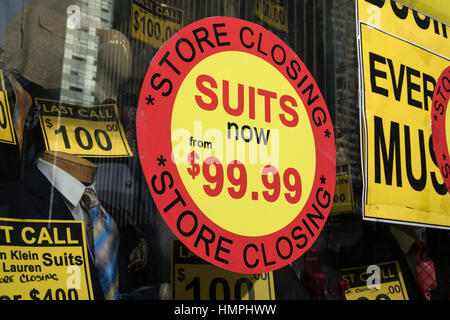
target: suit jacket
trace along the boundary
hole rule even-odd
[[[45,88],[59,88],[61,85],[61,78],[64,54],[66,26],[66,8],[74,2],[70,0],[31,0],[13,17],[8,22],[7,29],[4,35],[2,46],[4,50],[4,61],[7,69],[17,71],[27,79]]]
[[[6,215],[11,218],[30,219],[75,220],[65,203],[63,196],[57,191],[36,167],[33,167],[21,181],[3,186],[2,190],[3,194],[0,206],[2,215]],[[104,296],[93,260],[88,254],[90,271],[94,300],[104,300]]]

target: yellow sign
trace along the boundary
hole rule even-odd
[[[255,0],[255,15],[264,22],[270,26],[286,33],[288,32],[287,16],[286,9],[286,5],[284,0]]]
[[[72,221],[25,220],[0,218],[0,300],[88,300],[93,299],[93,295],[89,270],[88,254],[84,239],[84,226],[82,222]]]
[[[398,262],[394,260],[394,262],[381,263],[377,265],[380,269],[379,280],[379,288],[367,285],[367,279],[374,273],[367,273],[367,266],[363,267],[350,268],[341,270],[342,279],[344,280],[345,284],[351,287],[345,291],[346,300],[409,300],[405,287],[403,277]]]
[[[8,96],[5,85],[3,71],[4,70],[0,69],[0,83],[1,87],[0,88],[0,143],[16,144],[16,139],[11,117],[10,107],[9,105]]]
[[[123,157],[132,156],[122,125],[120,121],[117,106],[112,104],[104,105],[86,106],[44,99],[36,98],[36,104],[41,106],[40,121],[44,139],[47,150],[56,151],[60,151],[85,157]]]
[[[433,92],[437,79],[442,71],[450,62],[450,51],[449,40],[443,33],[442,24],[434,24],[433,20],[395,2],[386,2],[381,8],[373,4],[381,1],[369,0],[358,0],[358,7],[360,46],[360,62],[362,70],[363,93],[362,102],[364,149],[364,218],[403,222],[436,227],[450,226],[450,199],[439,171],[433,149],[430,123]]]
[[[254,275],[234,273],[215,266],[206,262],[187,249],[180,241],[176,240],[173,243],[172,268],[172,291],[174,300],[275,300],[273,273],[269,272]]]
[[[402,4],[403,3],[413,8],[417,9],[417,11],[422,12],[450,25],[450,10],[442,10],[442,8],[446,8],[448,5],[448,0],[432,0],[434,1],[426,0],[402,0]]]
[[[350,167],[349,163],[339,165],[338,163],[336,166],[336,184],[334,198],[332,207],[330,213],[333,214],[352,212],[354,206],[353,191],[351,175]]]
[[[151,0],[131,0],[131,36],[136,39],[145,43],[147,43],[156,48],[160,48],[169,38],[182,28],[183,24],[183,12],[181,9],[169,6],[168,5]]]
[[[199,204],[213,222],[229,231],[240,235],[257,236],[272,234],[286,226],[298,215],[299,209],[304,207],[313,188],[316,170],[316,147],[312,127],[308,125],[297,125],[309,123],[307,110],[295,89],[279,71],[265,61],[243,52],[230,51],[216,54],[201,61],[188,75],[177,93],[172,120],[172,136],[174,157],[181,177],[192,198]],[[254,91],[254,105],[264,105],[269,95],[274,100],[280,97],[280,110],[287,110],[286,105],[293,105],[292,114],[296,113],[288,122],[284,114],[279,116],[272,110],[266,109],[266,113],[260,111],[244,110],[245,105],[242,91]],[[239,98],[240,117],[230,116],[226,108]],[[212,112],[204,105],[204,101],[218,102],[224,100],[225,108],[218,107]],[[184,112],[187,101],[200,101],[200,105],[194,105],[190,112]],[[292,150],[298,149],[298,137],[301,137],[302,157]],[[259,76],[242,70],[256,70],[265,76]],[[227,203],[227,206],[217,206],[218,202]],[[197,169],[203,167],[203,177]],[[223,84],[224,88],[212,89],[216,87]],[[221,169],[222,164],[232,164]],[[270,88],[270,92],[261,88]],[[272,218],[276,211],[276,219]],[[191,154],[196,156],[190,159]]]

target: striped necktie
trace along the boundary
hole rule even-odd
[[[117,300],[118,296],[118,288],[119,280],[117,259],[118,255],[119,242],[117,226],[112,218],[104,209],[100,204],[99,200],[94,190],[87,187],[81,199],[82,206],[88,213],[88,222],[87,233],[88,241],[93,249],[95,266],[99,273],[100,281],[106,300]]]

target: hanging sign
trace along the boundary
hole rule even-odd
[[[178,240],[174,240],[173,244],[172,265],[172,291],[174,300],[271,300],[275,300],[275,292],[272,272],[251,275],[235,273],[218,267],[206,262],[198,257],[188,249]]]
[[[10,108],[9,104],[8,93],[7,94],[5,83],[3,71],[4,70],[0,69],[0,142],[10,144],[16,144],[16,138],[12,121]]]
[[[302,61],[282,40],[261,26],[237,18],[213,17],[198,21],[182,29],[161,48],[152,60],[142,86],[137,117],[137,135],[140,160],[154,200],[165,221],[179,239],[199,257],[222,268],[239,273],[256,274],[278,269],[304,254],[317,238],[327,219],[332,203],[335,185],[335,149],[332,122],[318,86]]]
[[[358,13],[359,57],[361,76],[361,106],[363,137],[363,219],[402,223],[407,223],[419,226],[446,228],[450,227],[450,198],[438,168],[437,157],[434,152],[432,133],[430,122],[433,105],[433,94],[438,78],[450,61],[450,40],[447,35],[448,25],[421,13],[396,1],[358,0]]]
[[[128,157],[132,155],[118,112],[117,105],[111,104],[87,106],[39,98],[36,98],[36,104],[40,106],[40,122],[45,144],[47,150],[54,151],[59,151],[84,157]]]
[[[88,300],[93,299],[93,293],[91,283],[87,250],[85,242],[83,222],[77,221],[33,220],[0,218],[0,300]]]

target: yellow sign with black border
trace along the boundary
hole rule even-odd
[[[0,300],[93,300],[93,294],[89,269],[89,262],[83,222],[78,221],[37,220],[0,218]]]
[[[140,41],[149,44],[155,48],[159,48],[172,36],[183,27],[183,10],[178,8],[174,7],[152,0],[131,0],[131,16],[130,20],[131,36]]]
[[[431,113],[433,92],[439,75],[450,63],[450,41],[447,32],[449,26],[402,4],[396,1],[358,0],[358,16],[359,58],[361,74],[361,110],[363,118],[363,152],[364,182],[363,191],[364,219],[411,224],[421,226],[444,228],[450,227],[450,199],[438,168],[431,137]]]
[[[332,207],[330,213],[334,215],[344,213],[352,212],[354,208],[353,186],[350,165],[348,162],[343,164],[336,164],[336,184],[334,198]]]
[[[129,157],[133,155],[130,148],[123,128],[120,120],[117,105],[111,104],[87,106],[39,98],[36,98],[36,104],[40,106],[40,123],[47,151],[59,151],[85,157],[103,157],[107,158],[120,157]]]
[[[408,296],[399,264],[396,260],[392,262],[389,262],[377,264],[380,269],[379,280],[379,288],[367,285],[367,279],[372,275],[367,272],[367,266],[351,268],[341,270],[341,275],[346,286],[349,286],[345,293],[346,300],[409,300]]]
[[[8,95],[5,84],[3,71],[4,70],[0,69],[0,86],[1,84],[0,91],[0,142],[10,144],[16,145],[16,137],[13,125],[8,97]]]
[[[197,256],[188,249],[178,240],[174,240],[173,244],[172,261],[172,291],[174,300],[275,300],[275,295],[273,273],[269,272],[254,275],[235,273],[218,267],[208,263]]]
[[[286,4],[285,0],[255,0],[255,16],[257,17],[270,26],[286,33],[288,32],[288,22],[286,8]]]

